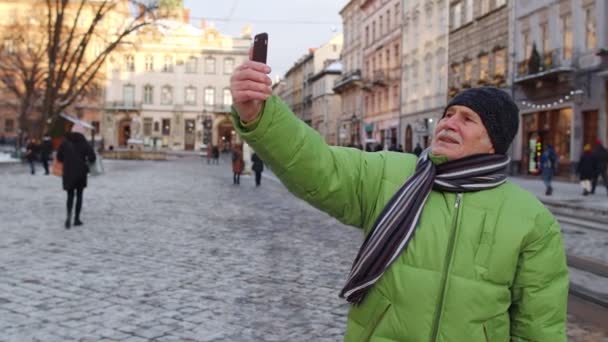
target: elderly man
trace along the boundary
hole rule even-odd
[[[238,67],[230,82],[234,101],[233,120],[237,131],[255,150],[292,193],[347,224],[362,228],[366,236],[340,295],[353,304],[349,312],[345,341],[398,341],[402,342],[439,341],[553,341],[566,341],[565,329],[568,274],[560,228],[554,217],[534,196],[507,181],[504,171],[509,162],[506,152],[518,129],[518,108],[507,94],[495,88],[478,88],[464,91],[451,100],[436,128],[431,148],[424,151],[418,159],[415,155],[389,152],[369,153],[350,148],[328,146],[314,130],[296,118],[282,101],[270,93],[269,66],[249,61]]]

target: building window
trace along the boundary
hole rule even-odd
[[[484,82],[488,80],[489,68],[489,57],[488,55],[484,55],[480,57],[479,58],[479,80]]]
[[[458,2],[459,3],[454,4],[452,8],[452,21],[451,19],[452,25],[452,30],[454,30],[460,27],[461,26],[462,12],[462,3]]]
[[[470,84],[471,81],[473,77],[473,61],[471,60],[467,60],[469,61],[464,62],[464,82]]]
[[[166,136],[170,135],[171,129],[171,120],[169,119],[162,119],[162,135]]]
[[[125,61],[125,71],[132,72],[136,71],[135,70],[134,61],[134,56],[132,55],[127,55],[124,57]]]
[[[384,28],[383,24],[384,20],[383,15],[380,15],[379,20],[379,34],[381,37],[384,33],[384,29],[382,28]]]
[[[223,104],[227,106],[231,106],[232,104],[232,98],[231,93],[229,88],[225,88],[223,91]]]
[[[124,105],[130,107],[134,106],[135,88],[133,85],[125,85],[123,88],[123,97]]]
[[[8,38],[3,40],[3,47],[5,53],[12,54],[15,52],[15,45],[13,40]]]
[[[152,72],[150,71],[154,71],[154,57],[151,55],[147,55],[145,58],[145,71]]]
[[[480,9],[481,15],[484,15],[490,11],[490,0],[481,0],[481,7]]]
[[[531,54],[530,31],[523,31],[522,34],[522,50],[524,54],[524,60],[530,58]]]
[[[585,14],[586,36],[586,48],[589,50],[597,48],[597,40],[596,31],[597,27],[595,17],[595,10],[594,6],[590,6],[585,9]]]
[[[165,105],[169,105],[172,104],[172,98],[173,94],[172,87],[168,86],[163,86],[161,92],[161,104]]]
[[[505,49],[501,49],[494,52],[494,73],[495,77],[502,77],[504,78],[506,74],[506,51]]]
[[[215,89],[210,87],[205,89],[205,105],[212,106],[215,104]]]
[[[398,85],[394,85],[393,88],[393,107],[391,108],[398,110],[400,105],[399,97],[400,95],[399,87]]]
[[[145,117],[143,121],[143,130],[144,136],[148,136],[152,135],[152,118]]]
[[[233,58],[225,58],[224,61],[224,65],[223,70],[224,74],[225,74],[229,75],[233,73],[234,69],[234,65],[235,63]]]
[[[186,73],[196,73],[197,71],[197,58],[195,57],[189,57],[186,63]]]
[[[436,69],[438,73],[437,80],[436,88],[436,93],[443,93],[445,89],[446,85],[446,80],[445,82],[446,74],[445,68],[446,68],[444,60],[444,50],[440,49],[436,54]]]
[[[468,23],[472,21],[473,19],[473,0],[465,0],[465,23]]]
[[[398,25],[400,24],[398,24],[400,21],[400,10],[399,3],[396,3],[394,7],[395,23],[393,24]]]
[[[165,72],[169,73],[173,72],[173,57],[168,55],[164,57],[164,62],[162,71]]]
[[[572,57],[573,38],[572,27],[572,15],[569,13],[561,17],[562,30],[563,44],[562,42],[563,50],[563,58],[566,60],[570,60]]]
[[[391,31],[391,22],[390,20],[391,12],[389,8],[386,13],[386,19],[387,23],[386,21],[387,30]]]
[[[458,86],[457,87],[460,85],[461,73],[461,69],[460,64],[453,64],[451,67],[451,72],[453,76],[454,80],[454,86]]]
[[[11,133],[13,132],[15,128],[14,127],[14,120],[12,119],[5,119],[4,129],[5,133]]]
[[[376,39],[376,23],[374,20],[372,23],[372,41],[375,41]]]
[[[369,26],[366,26],[365,29],[365,45],[369,45],[369,40],[370,42],[369,35]]]
[[[196,105],[196,88],[192,86],[190,86],[185,89],[185,104],[190,105]]]
[[[205,59],[205,73],[210,74],[215,74],[215,59],[211,57],[209,57]]]
[[[159,132],[160,128],[160,123],[157,121],[155,121],[154,124],[154,132]]]
[[[540,24],[541,44],[542,44],[541,49],[541,53],[542,51],[543,55],[547,54],[549,51],[549,42],[548,23],[546,22]]]
[[[145,85],[147,86],[144,86],[144,93],[143,100],[144,104],[153,104],[153,86],[149,85]]]

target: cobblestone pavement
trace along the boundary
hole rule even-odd
[[[84,195],[83,226],[66,231],[63,226],[65,196],[58,177],[37,175],[0,169],[0,188],[2,192],[0,213],[0,341],[341,341],[348,307],[337,295],[361,241],[360,231],[343,225],[292,196],[278,183],[265,178],[260,188],[254,187],[252,177],[243,177],[239,187],[233,186],[229,163],[218,166],[203,164],[200,160],[183,159],[169,162],[106,161],[107,174],[90,180]],[[571,341],[600,341],[604,337],[572,317],[569,327]]]

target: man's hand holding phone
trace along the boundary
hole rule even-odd
[[[265,64],[268,38],[267,33],[256,35],[254,42],[254,47],[250,51],[250,58],[258,59],[259,61],[252,60],[248,61],[237,67],[231,78],[231,91],[233,99],[233,105],[243,122],[249,122],[255,120],[261,112],[263,107],[263,103],[272,93],[271,85],[272,81],[268,75],[272,69]]]

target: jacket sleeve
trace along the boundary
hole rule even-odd
[[[56,154],[56,159],[61,162],[65,161],[64,160],[65,148],[65,142],[62,142],[59,147]]]
[[[551,221],[536,226],[545,227],[530,234],[520,253],[517,271],[512,289],[512,304],[510,309],[511,321],[511,342],[543,342],[547,341],[558,342],[567,342],[566,330],[567,306],[569,279],[564,248],[559,225],[551,215],[539,215],[545,217],[549,216]]]
[[[261,117],[252,125],[244,125],[240,120],[237,113],[233,110],[232,117],[235,128],[243,138],[281,181],[293,194],[344,223],[358,227],[364,227],[368,222],[378,195],[384,164],[379,154],[367,153],[351,148],[328,146],[320,135],[309,126],[297,118],[279,98],[273,96],[266,100]]]

